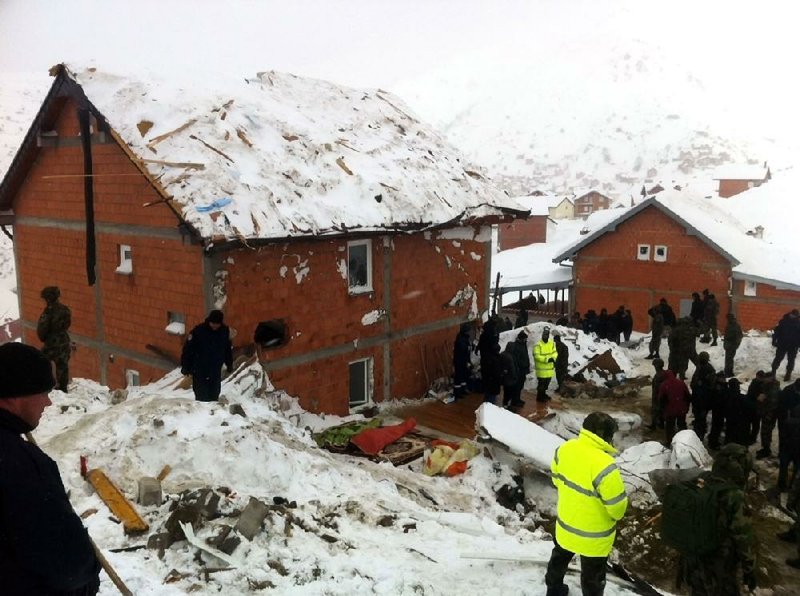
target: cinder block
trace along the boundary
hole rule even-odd
[[[236,525],[235,528],[241,535],[250,540],[259,532],[269,510],[268,505],[252,497],[251,497],[248,504],[242,512]]]
[[[160,506],[163,502],[161,482],[157,478],[149,477],[141,477],[138,482],[138,503],[144,506]]]

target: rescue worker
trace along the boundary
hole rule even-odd
[[[723,337],[723,345],[725,356],[724,372],[726,376],[730,377],[734,376],[734,361],[735,355],[741,343],[743,336],[743,332],[741,327],[733,313],[726,314],[727,322]]]
[[[46,302],[45,308],[39,318],[37,326],[37,335],[39,339],[43,343],[42,352],[55,365],[56,387],[61,391],[66,393],[68,389],[69,377],[69,370],[68,365],[71,353],[71,341],[68,333],[71,323],[71,310],[59,301],[60,295],[60,289],[55,286],[47,286],[41,292],[41,296]]]
[[[456,400],[467,396],[468,391],[467,387],[470,374],[471,362],[471,334],[472,323],[468,322],[464,322],[460,326],[459,332],[454,342],[453,351],[453,366],[454,370],[453,387],[453,396]]]
[[[689,585],[692,596],[738,596],[740,592],[740,583],[738,579],[738,569],[741,564],[742,581],[752,592],[756,587],[754,541],[751,518],[746,514],[744,489],[752,466],[752,459],[746,447],[733,443],[724,446],[715,457],[711,472],[703,476],[704,486],[709,487],[722,484],[730,485],[730,489],[719,491],[717,505],[718,514],[717,531],[719,546],[714,552],[703,557],[682,556],[679,578]]]
[[[711,346],[716,346],[718,335],[717,321],[720,308],[714,294],[708,294],[707,300],[705,301],[703,319],[703,328],[704,334],[700,341],[702,343],[709,343],[711,340]]]
[[[537,394],[536,401],[542,403],[550,399],[546,392],[555,371],[555,363],[558,355],[555,343],[550,337],[550,327],[544,327],[540,341],[534,346],[533,351],[534,366],[537,379]]]
[[[233,368],[232,347],[230,337],[230,330],[223,322],[224,316],[221,310],[212,310],[203,323],[193,328],[183,348],[181,360],[181,372],[185,375],[192,375],[192,385],[196,401],[217,401],[221,388],[222,366],[224,364],[229,373]]]
[[[772,364],[772,370],[777,376],[777,371],[784,357],[787,361],[784,381],[790,381],[800,343],[800,311],[795,309],[785,314],[774,330],[773,337],[773,344],[776,348],[776,354]]]
[[[518,333],[514,342],[510,342],[513,346],[513,356],[517,374],[517,383],[512,389],[508,405],[510,407],[519,407],[524,406],[525,402],[520,398],[525,382],[526,378],[530,371],[530,358],[528,354],[527,343],[527,334],[523,329]],[[508,394],[504,393],[504,397]]]
[[[670,351],[668,362],[668,369],[671,370],[682,379],[685,379],[689,361],[696,362],[696,332],[689,317],[682,317],[671,330],[668,339],[668,344]]]
[[[553,548],[545,576],[546,596],[567,596],[568,588],[562,580],[575,553],[581,557],[581,587],[584,595],[601,596],[605,588],[607,559],[614,543],[617,523],[624,516],[628,502],[622,478],[613,458],[616,451],[612,444],[614,434],[617,430],[617,422],[604,412],[592,412],[585,418],[579,436],[564,443],[556,450],[551,466],[552,480],[558,492],[557,515]]]
[[[761,448],[756,453],[756,459],[762,459],[772,456],[771,447],[771,443],[772,435],[776,425],[781,390],[780,385],[772,372],[765,372],[760,392],[756,399],[756,406],[760,423],[760,430]]]
[[[555,364],[555,373],[557,384],[556,392],[561,392],[563,383],[567,376],[569,363],[569,349],[567,345],[563,343],[560,333],[554,333],[554,339],[557,352],[557,356]]]
[[[648,311],[648,313],[651,318],[651,339],[649,345],[649,354],[644,358],[648,359],[659,358],[660,347],[664,330],[664,318],[661,309],[657,306],[653,306]]]

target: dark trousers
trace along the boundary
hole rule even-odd
[[[650,355],[657,355],[659,354],[662,337],[660,333],[653,335],[649,344],[649,349]]]
[[[606,583],[606,575],[607,557],[594,557],[580,556],[581,564],[581,586],[583,596],[602,596]],[[570,562],[575,554],[565,549],[555,542],[548,565],[545,577],[545,582],[548,596],[561,596],[565,593],[563,580]]]
[[[503,390],[503,405],[506,406],[511,404],[515,404],[519,403],[520,399],[521,392],[524,385],[524,380],[523,383],[518,383],[512,386],[504,385]]]
[[[686,415],[683,416],[664,416],[665,423],[666,443],[668,447],[671,443],[672,439],[676,433],[676,425],[678,430],[684,430],[687,428],[686,419]]]
[[[724,374],[729,377],[734,375],[734,360],[736,352],[738,348],[734,347],[735,348],[725,349],[724,370]]]
[[[537,402],[547,402],[550,398],[546,392],[549,385],[552,377],[543,378],[537,377],[538,382],[537,387],[537,396],[536,398]]]
[[[793,463],[795,472],[794,473],[796,476],[798,468],[800,468],[800,454],[793,453],[789,453],[785,451],[779,451],[779,469],[777,482],[779,491],[784,492],[789,486],[788,477],[789,465]]]
[[[55,372],[57,384],[56,388],[65,393],[68,391],[69,375],[69,366],[68,368],[69,357],[65,358],[58,358],[54,360],[55,366]]]
[[[760,431],[761,447],[766,450],[771,450],[771,441],[774,429],[777,421],[776,416],[777,412],[772,411],[766,413],[761,419]]]
[[[711,425],[711,429],[708,438],[708,444],[711,449],[719,449],[720,445],[720,437],[725,424],[725,420],[724,413],[721,406],[720,408],[719,406],[712,410]]]
[[[192,386],[196,400],[206,402],[217,401],[221,390],[221,378],[205,378],[193,375],[192,382]]]
[[[708,411],[700,408],[698,408],[693,411],[694,420],[693,421],[693,429],[702,443],[704,439],[708,428],[707,419]]]
[[[772,364],[772,371],[776,373],[785,355],[787,359],[786,370],[786,375],[790,376],[794,368],[795,360],[797,355],[798,349],[797,347],[786,349],[787,348],[776,347],[776,355]]]
[[[468,392],[467,388],[467,384],[469,377],[469,368],[466,366],[454,366],[453,394],[457,398],[465,396]]]
[[[560,391],[563,383],[567,376],[567,368],[565,367],[560,368],[556,366],[555,373],[557,384],[557,390]]]

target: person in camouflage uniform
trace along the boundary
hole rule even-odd
[[[56,377],[57,383],[56,388],[63,392],[67,392],[69,380],[69,371],[68,364],[71,353],[71,341],[68,333],[71,323],[71,312],[68,307],[59,302],[60,294],[59,288],[54,286],[47,286],[41,292],[41,296],[47,304],[38,321],[37,328],[38,339],[43,342],[42,353],[55,364]]]
[[[668,344],[670,351],[668,359],[668,369],[673,371],[678,376],[682,379],[685,379],[689,361],[695,362],[697,357],[696,350],[696,332],[689,317],[682,317],[677,322],[670,332],[668,339]]]
[[[760,421],[760,429],[761,449],[756,452],[756,458],[761,459],[772,456],[771,441],[777,420],[778,408],[780,397],[780,385],[772,372],[765,372],[762,381],[760,393],[756,397],[756,406]]]
[[[723,337],[723,346],[725,354],[725,359],[724,370],[727,377],[734,376],[734,360],[736,352],[743,338],[743,332],[741,327],[733,313],[727,313],[727,322]]]
[[[726,484],[730,489],[719,492],[717,526],[720,543],[716,551],[703,557],[682,556],[679,566],[679,582],[685,581],[691,589],[692,596],[738,596],[740,592],[740,583],[738,579],[738,566],[742,568],[742,582],[751,590],[756,589],[754,542],[751,518],[747,515],[744,490],[752,465],[752,459],[746,447],[736,444],[726,444],[715,457],[711,472],[703,475],[704,486]]]
[[[649,354],[644,358],[649,359],[659,358],[660,347],[664,330],[664,318],[662,312],[657,306],[653,306],[647,311],[651,318],[651,339],[649,345]]]
[[[697,366],[690,383],[692,393],[693,429],[702,443],[704,439],[708,428],[707,417],[712,405],[712,396],[716,382],[716,371],[710,363],[710,355],[704,351],[698,355]]]

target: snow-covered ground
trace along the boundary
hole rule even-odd
[[[544,565],[552,545],[550,536],[538,525],[542,514],[552,513],[555,492],[544,479],[528,497],[538,508],[529,512],[508,510],[499,504],[494,491],[512,482],[513,468],[481,453],[470,461],[466,474],[450,478],[424,476],[421,459],[399,467],[324,451],[315,444],[310,433],[345,420],[337,417],[312,415],[301,410],[294,399],[273,388],[257,364],[239,371],[223,383],[222,404],[194,402],[191,391],[173,388],[180,379],[177,369],[153,385],[132,389],[121,404],[108,389],[90,381],[75,379],[68,394],[52,392],[53,403],[35,434],[43,449],[57,460],[77,513],[89,512],[84,523],[118,572],[135,594],[244,594],[268,585],[280,594],[454,594],[466,591],[484,594],[543,594]],[[221,494],[220,517],[195,530],[202,540],[218,533],[220,524],[234,525],[235,515],[253,496],[271,505],[275,496],[298,503],[295,509],[276,507],[252,542],[245,539],[233,553],[232,563],[224,563],[181,540],[165,551],[163,560],[151,549],[113,553],[108,550],[146,543],[147,536],[127,537],[79,473],[79,458],[87,455],[90,468],[102,468],[132,500],[141,476],[154,476],[167,464],[173,469],[163,483],[166,500],[162,506],[137,507],[154,532],[161,532],[172,504],[184,490],[208,487]],[[653,498],[646,481],[648,469],[686,466],[707,456],[687,432],[670,451],[658,443],[636,440],[641,422],[637,414],[614,413],[622,422],[620,444],[633,444],[618,458],[629,489],[641,503]],[[644,341],[629,350],[570,330],[563,330],[572,350],[573,367],[581,367],[590,356],[609,349],[628,377],[651,373]],[[546,423],[540,433],[555,433],[549,441],[523,435],[515,437],[520,452],[545,453],[556,442],[574,436],[585,413],[571,410],[567,399],[566,408]],[[772,353],[768,338],[754,333],[745,337],[735,364],[741,380],[748,381],[757,369],[767,367]],[[624,585],[611,582],[605,594],[632,594]],[[538,340],[543,323],[528,325],[529,342]],[[709,348],[712,364],[722,366],[722,348]],[[104,574],[101,594],[113,595],[116,590]],[[241,404],[246,417],[231,413],[228,404]],[[579,592],[578,576],[567,576],[572,591]],[[203,568],[234,567],[205,575]],[[392,421],[390,407],[381,408],[387,422]],[[519,331],[504,333],[505,342]],[[175,580],[165,582],[172,569]]]

